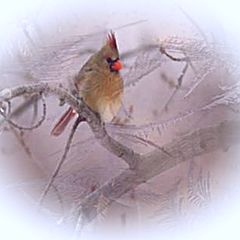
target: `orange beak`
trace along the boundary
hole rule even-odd
[[[115,62],[114,62],[111,68],[115,71],[117,71],[121,70],[123,66],[120,60],[119,60]]]

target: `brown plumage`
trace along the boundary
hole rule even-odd
[[[90,108],[94,111],[100,114],[101,119],[106,122],[111,121],[117,113],[121,105],[121,100],[123,92],[123,81],[119,73],[119,71],[122,67],[121,63],[119,59],[119,54],[116,39],[114,33],[110,32],[108,35],[106,43],[98,52],[91,56],[88,60],[83,66],[74,80],[74,84],[79,95]],[[74,116],[76,114],[74,110],[70,107],[60,119],[53,129],[51,133],[52,135],[57,136],[62,133],[68,123]]]

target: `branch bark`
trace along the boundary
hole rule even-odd
[[[10,101],[14,98],[28,94],[28,95],[35,94],[51,94],[56,96],[60,99],[62,99],[72,107],[76,110],[81,117],[85,118],[91,129],[94,135],[101,145],[113,154],[122,159],[129,165],[130,169],[136,169],[140,155],[136,153],[131,149],[118,142],[109,135],[106,130],[104,124],[96,113],[91,110],[84,102],[74,96],[61,86],[61,84],[54,82],[40,82],[42,83],[32,84],[7,89],[3,89],[0,93],[0,102]]]
[[[73,217],[76,222],[79,222],[79,215],[82,223],[86,224],[95,218],[99,212],[98,203],[101,196],[108,200],[108,205],[119,198],[128,191],[135,188],[153,177],[162,173],[194,157],[222,149],[224,150],[233,145],[240,143],[240,122],[228,121],[223,122],[217,125],[197,130],[187,135],[174,140],[162,147],[170,154],[168,155],[162,151],[156,150],[144,155],[140,155],[117,141],[108,135],[104,125],[97,114],[87,107],[81,100],[76,98],[59,84],[47,82],[41,82],[41,83],[17,87],[10,89],[5,89],[0,92],[0,103],[10,101],[14,98],[27,94],[51,94],[55,95],[73,107],[80,115],[86,119],[95,137],[99,140],[100,144],[110,152],[125,161],[129,166],[129,168],[116,177],[111,180],[104,185],[87,196],[78,204],[76,213]]]
[[[165,149],[171,154],[171,157],[158,150],[155,150],[150,153],[141,156],[139,161],[138,168],[131,170],[127,169],[97,190],[84,198],[79,205],[76,212],[75,221],[80,222],[76,219],[81,218],[81,224],[85,224],[88,223],[96,217],[99,212],[97,208],[100,196],[103,196],[109,200],[108,205],[119,198],[130,190],[149,180],[153,177],[162,173],[192,158],[222,149],[224,151],[228,149],[229,147],[240,143],[240,121],[225,121],[217,125],[200,129],[180,138],[174,140],[162,147]],[[99,210],[103,211],[104,209]]]

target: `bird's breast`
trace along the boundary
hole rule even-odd
[[[95,75],[95,77],[90,77],[87,81],[83,81],[81,85],[80,94],[88,106],[94,111],[99,113],[102,119],[106,122],[110,122],[119,110],[121,106],[121,101],[123,93],[123,80],[119,74],[112,73],[107,75],[103,74]]]

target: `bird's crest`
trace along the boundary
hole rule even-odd
[[[117,50],[117,44],[115,36],[115,35],[112,31],[110,32],[109,33],[107,39],[107,44],[113,49]]]

